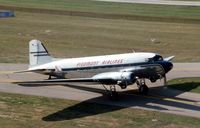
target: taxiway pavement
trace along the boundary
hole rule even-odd
[[[162,85],[162,81],[158,82],[154,84],[149,84],[150,89],[150,93],[146,96],[142,96],[138,94],[136,85],[130,86],[125,90],[122,90],[119,88],[116,89],[120,92],[120,97],[119,101],[110,101],[105,92],[103,88],[99,85],[87,85],[71,83],[63,85],[20,85],[12,84],[12,82],[20,81],[35,80],[40,80],[48,78],[46,76],[33,73],[25,73],[13,74],[13,71],[25,70],[28,66],[25,64],[0,64],[0,92],[4,92],[24,94],[42,96],[56,98],[68,99],[75,100],[83,102],[94,102],[103,104],[114,105],[126,108],[126,107],[143,109],[176,114],[184,115],[189,116],[196,117],[200,118],[200,94],[180,91],[170,89],[159,85]],[[182,77],[200,77],[200,63],[174,63],[174,69],[169,73],[167,75],[168,80],[170,79]]]

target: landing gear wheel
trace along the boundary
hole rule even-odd
[[[143,95],[147,95],[149,90],[149,88],[145,85],[141,85],[139,88],[139,93]]]

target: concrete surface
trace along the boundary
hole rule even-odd
[[[28,66],[25,64],[0,64],[0,91],[2,92],[17,93],[24,94],[41,96],[57,98],[68,99],[80,101],[85,102],[95,102],[103,104],[114,105],[119,106],[125,108],[127,107],[132,108],[136,108],[156,111],[176,114],[188,116],[196,117],[200,118],[200,94],[180,91],[169,89],[160,85],[164,82],[160,81],[154,84],[147,82],[150,88],[150,92],[148,96],[143,96],[139,95],[137,89],[136,85],[128,86],[128,88],[124,90],[117,88],[119,92],[120,97],[119,101],[110,101],[105,92],[102,86],[98,85],[87,85],[71,83],[63,85],[15,85],[10,82],[33,80],[40,80],[48,78],[46,76],[33,73],[27,73],[13,74],[12,72],[14,71],[27,69]],[[179,77],[200,77],[200,63],[174,63],[174,69],[167,75],[168,79],[178,78]]]

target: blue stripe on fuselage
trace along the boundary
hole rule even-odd
[[[45,51],[38,51],[34,52],[30,52],[30,54],[41,53],[48,53]]]
[[[89,70],[98,69],[113,68],[127,67],[136,66],[152,65],[154,64],[158,65],[158,63],[154,63],[149,62],[145,63],[136,63],[124,64],[110,65],[103,65],[99,66],[87,67],[81,67],[69,68],[65,68],[61,70],[64,71],[74,71],[81,70],[79,71],[84,70]]]
[[[35,54],[37,55],[33,55],[36,56],[50,56],[50,54]]]

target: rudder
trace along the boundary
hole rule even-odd
[[[31,40],[29,43],[29,67],[33,67],[39,65],[47,63],[52,61],[52,58],[43,44],[38,40],[34,39],[35,40]]]

